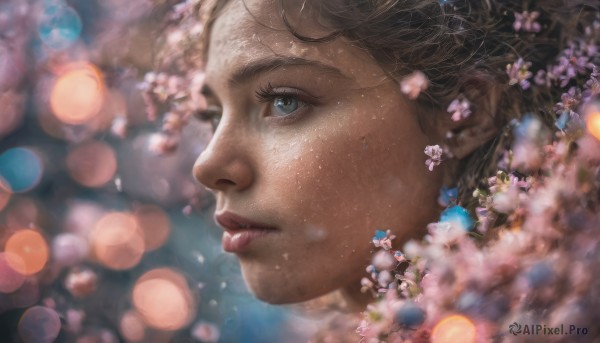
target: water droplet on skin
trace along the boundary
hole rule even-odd
[[[280,266],[278,265],[276,265],[275,268],[276,270],[280,270]]]
[[[204,256],[201,254],[197,252],[194,253],[196,259],[200,264],[204,264],[205,260]]]
[[[222,288],[220,289],[225,289],[227,286],[226,282],[222,282],[220,286]]]
[[[282,255],[285,260],[287,261],[289,258],[289,254],[287,253],[285,253]]]
[[[320,165],[317,167],[320,169],[322,169],[322,166]]]
[[[213,299],[209,301],[209,306],[214,307],[216,307],[218,304],[216,300]]]
[[[327,236],[327,232],[324,229],[316,227],[310,227],[307,231],[307,238],[312,241],[321,241],[325,240]]]

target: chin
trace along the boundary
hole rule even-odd
[[[264,302],[275,305],[292,304],[307,301],[318,297],[327,293],[331,290],[315,286],[319,284],[318,282],[312,283],[307,283],[306,280],[294,279],[295,273],[278,272],[274,273],[256,272],[251,272],[242,267],[242,273],[245,282],[252,294],[258,299]]]

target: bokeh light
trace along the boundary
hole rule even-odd
[[[37,231],[28,229],[16,231],[6,242],[5,248],[7,264],[16,271],[24,275],[31,275],[36,273],[43,269],[48,260],[49,254],[48,246],[43,236]]]
[[[176,271],[166,268],[158,268],[150,271],[141,276],[137,281],[133,289],[132,296],[132,300],[135,308],[148,326],[158,329],[168,331],[180,329],[189,323],[195,314],[195,302],[188,285],[184,277]]]
[[[145,336],[145,331],[146,327],[143,321],[137,312],[130,310],[125,312],[121,318],[119,327],[120,331],[124,338],[128,341],[135,342],[139,342],[143,340]]]
[[[59,50],[71,46],[80,36],[82,29],[82,22],[77,12],[72,8],[68,6],[61,0],[54,0],[50,1],[45,1],[42,11],[41,18],[38,28],[38,33],[40,38],[44,45],[50,48]]]
[[[146,251],[154,250],[162,246],[166,241],[169,236],[170,230],[170,225],[168,217],[164,210],[157,206],[153,205],[142,205],[136,209],[135,214],[138,224],[144,233]]]
[[[91,294],[96,290],[97,282],[97,275],[92,270],[88,268],[82,269],[75,269],[70,271],[65,278],[65,287],[73,296],[78,297],[85,297]]]
[[[211,124],[191,120],[192,111],[206,107],[206,100],[199,94],[204,74],[198,68],[191,83],[184,74],[159,73],[157,84],[146,84],[143,74],[156,67],[159,38],[156,28],[168,27],[176,16],[190,15],[194,1],[158,4],[151,0],[120,1],[19,0],[0,2],[0,142],[0,248],[0,341],[39,342],[47,341],[85,343],[216,341],[229,342],[249,341],[280,342],[279,332],[286,329],[260,302],[252,297],[244,286],[233,254],[224,265],[215,259],[222,251],[214,227],[200,217],[212,210],[213,196],[195,181],[189,170],[212,136]],[[147,150],[148,139],[161,127],[170,132],[162,147],[180,145],[171,156],[156,156]],[[45,311],[55,311],[65,326],[43,327],[56,317]],[[200,33],[202,22],[195,19],[188,31],[195,37]],[[178,272],[150,272],[140,279],[140,275],[156,267],[177,268]],[[197,303],[200,287],[206,307]],[[181,29],[168,37],[181,39]],[[172,5],[178,8],[177,13],[166,13]],[[240,323],[242,318],[251,318],[250,324]],[[283,321],[285,310],[277,310]],[[262,330],[266,322],[273,330]],[[137,304],[133,300],[135,282]],[[143,295],[151,295],[150,301],[145,301]],[[241,298],[244,308],[237,307]]]
[[[16,290],[22,286],[25,280],[25,276],[17,271],[8,263],[6,255],[10,253],[0,252],[0,292],[5,293],[10,293]],[[24,267],[24,262],[18,255],[14,255],[10,257],[13,264],[17,264],[21,271]]]
[[[91,230],[94,226],[106,212],[99,204],[91,202],[79,200],[72,200],[68,205],[68,209],[64,219],[64,225],[65,231],[77,234],[87,238]]]
[[[88,142],[78,146],[69,153],[66,160],[67,169],[71,177],[79,183],[88,187],[99,187],[105,184],[112,179],[117,169],[116,155],[113,149],[106,143],[99,141]]]
[[[55,116],[64,123],[71,124],[82,124],[94,118],[100,111],[104,102],[105,88],[101,73],[96,67],[88,64],[78,64],[67,68],[63,74],[59,76],[51,90],[50,99],[51,108]]]
[[[138,225],[133,215],[127,213],[113,212],[105,215],[98,221],[90,233],[90,244],[95,257],[101,263],[109,268],[117,270],[123,270],[128,269],[138,264],[141,259],[145,249],[144,236]]]
[[[458,342],[465,343],[471,343],[475,342],[476,336],[476,328],[472,321],[466,317],[461,315],[450,315],[437,323],[432,332],[432,336],[431,337],[432,343],[454,343]]]
[[[20,337],[27,343],[52,343],[57,338],[61,328],[61,322],[59,316],[56,311],[47,307],[39,306],[35,306],[26,310],[19,321],[18,330]]]
[[[219,328],[215,325],[207,322],[202,321],[197,323],[193,326],[191,331],[193,337],[202,342],[217,342],[220,336],[220,332]]]
[[[593,109],[588,112],[586,119],[586,123],[587,129],[591,135],[593,135],[596,139],[600,140],[600,108],[598,108],[594,107]]]
[[[61,233],[54,238],[52,242],[52,255],[55,262],[62,266],[71,266],[82,262],[88,254],[88,243],[85,239],[78,235],[70,233]]]
[[[96,134],[104,129],[101,124],[103,118],[99,114],[87,121],[79,124],[69,124],[64,122],[57,117],[53,111],[50,100],[53,88],[56,83],[56,75],[63,75],[66,70],[60,69],[52,73],[48,73],[40,76],[37,81],[34,91],[33,97],[35,112],[36,110],[38,124],[46,134],[52,137],[74,143],[78,143],[88,139],[92,139]]]
[[[7,150],[0,155],[0,179],[5,180],[5,186],[9,187],[10,191],[17,193],[31,190],[40,182],[43,172],[43,165],[41,159],[35,152],[28,148],[20,147]]]

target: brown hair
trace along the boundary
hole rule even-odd
[[[332,31],[321,38],[302,35],[300,24],[296,28],[288,19],[284,0],[279,0],[280,14],[289,31],[302,42],[326,42],[341,36],[365,49],[396,80],[414,69],[424,72],[430,80],[430,88],[416,100],[424,116],[433,109],[445,111],[447,105],[461,93],[471,100],[484,96],[491,87],[501,85],[501,95],[497,103],[494,121],[499,129],[496,136],[460,162],[461,175],[458,180],[459,198],[464,207],[472,208],[477,200],[472,197],[473,189],[483,185],[485,179],[495,170],[500,151],[504,150],[511,141],[510,121],[529,111],[538,115],[550,126],[556,118],[552,108],[561,91],[551,87],[532,87],[526,91],[517,85],[510,86],[506,66],[521,58],[532,63],[531,69],[534,73],[552,63],[574,34],[583,34],[584,23],[591,23],[598,10],[598,2],[589,0],[545,0],[541,1],[503,0],[332,0],[323,1],[306,0],[301,8],[311,7],[311,13],[320,13],[317,21]],[[514,32],[515,12],[520,13],[531,9],[541,12],[538,21],[542,25],[539,33]],[[211,25],[228,1],[215,1],[208,14],[205,32],[208,38]]]

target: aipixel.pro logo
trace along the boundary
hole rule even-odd
[[[588,328],[584,327],[578,327],[575,325],[570,324],[570,325],[561,324],[558,326],[549,326],[541,324],[522,324],[514,322],[509,325],[509,333],[516,336],[519,335],[587,335],[589,332]]]

